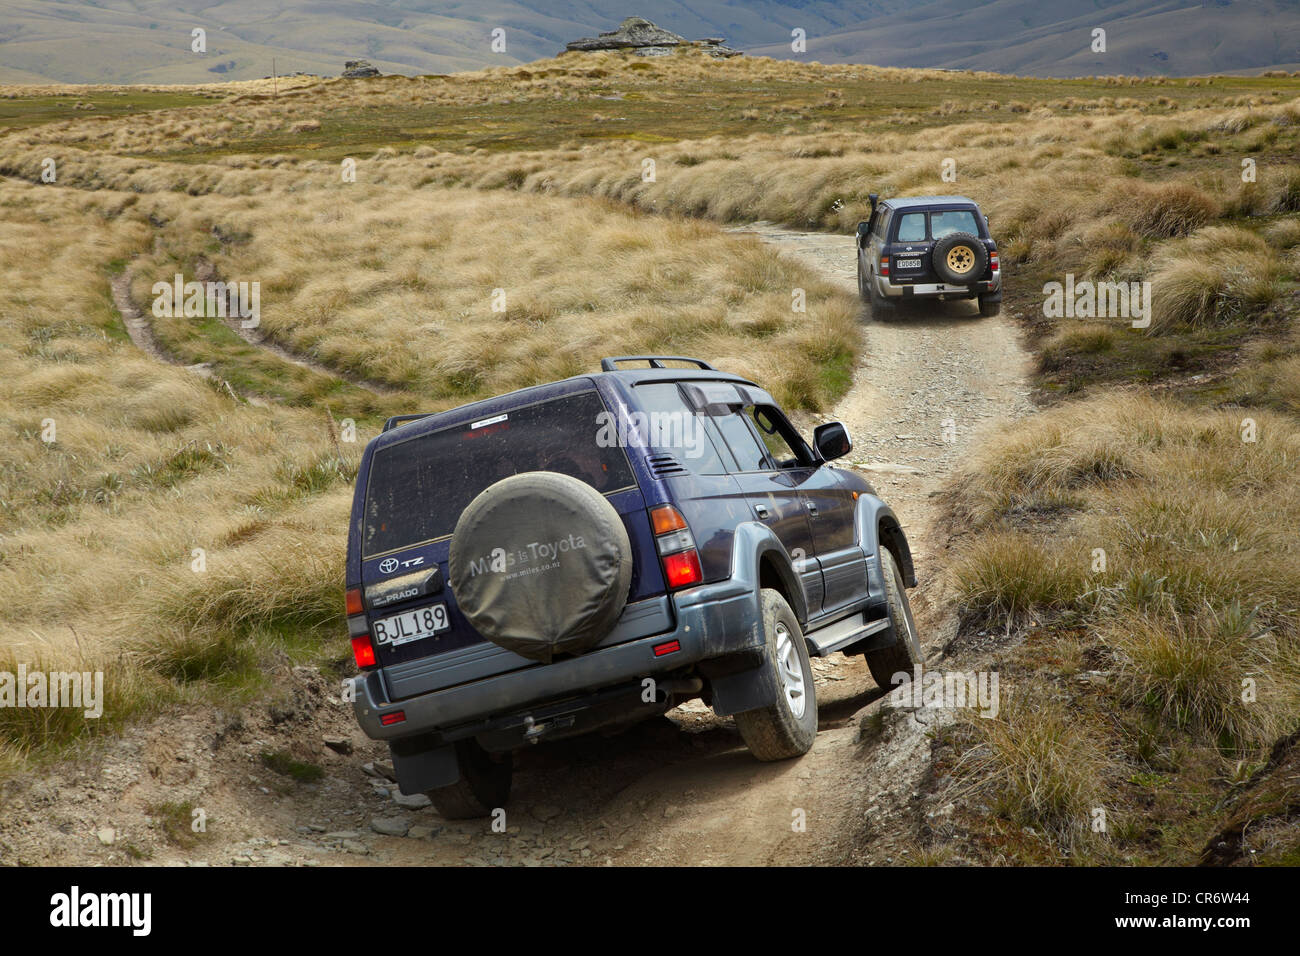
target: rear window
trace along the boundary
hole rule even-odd
[[[978,236],[979,231],[974,212],[969,210],[950,210],[946,211],[936,211],[931,214],[931,226],[932,238],[937,240],[956,232],[963,232]]]
[[[901,216],[898,231],[897,242],[923,241],[926,237],[926,213],[908,213]]]
[[[586,391],[508,411],[390,446],[375,452],[370,468],[365,507],[362,551],[367,557],[449,535],[464,508],[482,489],[503,478],[527,471],[548,470],[578,478],[605,494],[635,484],[624,450],[598,440],[607,411],[596,391]]]

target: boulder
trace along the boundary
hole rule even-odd
[[[565,49],[571,51],[622,50],[649,47],[667,47],[676,46],[687,42],[684,37],[663,29],[643,18],[634,16],[624,19],[616,30],[602,33],[597,38],[584,38],[568,43]]]
[[[605,32],[594,38],[584,38],[568,43],[564,52],[585,52],[607,50],[632,52],[640,56],[663,56],[672,54],[677,48],[688,47],[698,48],[717,59],[741,55],[741,51],[726,47],[724,38],[712,37],[690,42],[681,36],[659,27],[650,21],[640,17],[627,17],[615,31]]]
[[[353,60],[351,61],[346,61],[344,72],[340,75],[344,78],[360,78],[373,77],[382,75],[379,70],[374,67],[366,60]]]

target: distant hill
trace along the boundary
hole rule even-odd
[[[385,72],[419,74],[516,64],[554,55],[572,40],[615,28],[626,15],[641,15],[685,37],[722,36],[738,47],[777,42],[796,26],[821,36],[907,5],[903,0],[687,0],[287,0],[0,0],[0,82],[194,83],[225,79],[254,79],[270,74],[274,56],[278,71],[339,75],[346,59],[365,58]],[[207,30],[207,55],[190,53],[192,28]],[[506,30],[506,52],[497,54],[490,47],[493,28]]]
[[[1094,8],[1082,14],[1077,0],[681,0],[224,0],[0,0],[0,82],[187,83],[259,78],[276,70],[338,75],[347,59],[366,58],[384,72],[416,74],[515,64],[556,54],[570,40],[612,29],[627,15],[640,15],[690,39],[719,35],[746,52],[790,58],[792,29],[807,33],[807,59],[915,66],[970,67],[1039,75],[1086,73],[1192,73],[1295,66],[1300,59],[1300,0],[1093,0]],[[1096,56],[1087,50],[1094,26],[1108,29],[1108,54]],[[207,31],[207,53],[191,53],[191,31],[198,26]],[[491,50],[492,30],[505,29],[506,51]]]
[[[861,62],[890,66],[966,68],[1035,76],[1113,75],[1181,75],[1250,71],[1272,68],[1300,69],[1300,0],[1059,0],[920,0],[900,9],[809,40],[806,58],[829,62]],[[784,58],[794,57],[788,42],[756,46],[746,52]],[[1092,52],[1093,29],[1106,30],[1106,53]]]

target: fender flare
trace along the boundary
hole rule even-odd
[[[779,578],[783,591],[802,627],[807,619],[806,598],[789,554],[770,528],[757,522],[745,522],[737,527],[733,540],[732,580],[740,583],[752,593],[756,631],[759,643],[743,651],[699,663],[699,671],[709,682],[712,710],[721,717],[769,706],[777,700],[780,692],[775,676],[765,669],[765,637],[762,633],[762,569],[765,562]]]
[[[874,557],[881,546],[887,547],[896,558],[906,587],[913,588],[917,585],[912,554],[906,536],[894,511],[880,499],[872,495],[863,494],[859,497],[855,514],[856,531],[859,543],[869,557]]]
[[[760,607],[760,593],[762,589],[762,569],[765,562],[780,579],[781,589],[791,605],[801,626],[805,626],[808,618],[807,599],[798,575],[793,568],[793,560],[773,531],[767,526],[755,521],[749,521],[738,526],[733,541],[732,578],[752,584],[755,605]]]

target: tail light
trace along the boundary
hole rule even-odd
[[[363,668],[374,667],[377,663],[374,647],[369,634],[363,634],[351,638],[351,642],[355,660],[358,667]]]
[[[694,538],[681,513],[671,505],[661,505],[650,509],[651,522],[667,585],[671,591],[701,583],[703,579],[702,568]]]
[[[374,667],[377,663],[376,655],[364,613],[364,603],[361,588],[348,588],[345,594],[345,604],[350,638],[356,663],[359,668]]]
[[[998,272],[1000,267],[999,262],[999,254],[995,251],[990,253],[990,270],[995,273]]]
[[[889,260],[888,256],[882,256],[880,262],[880,275],[885,276],[889,276],[890,273]]]

